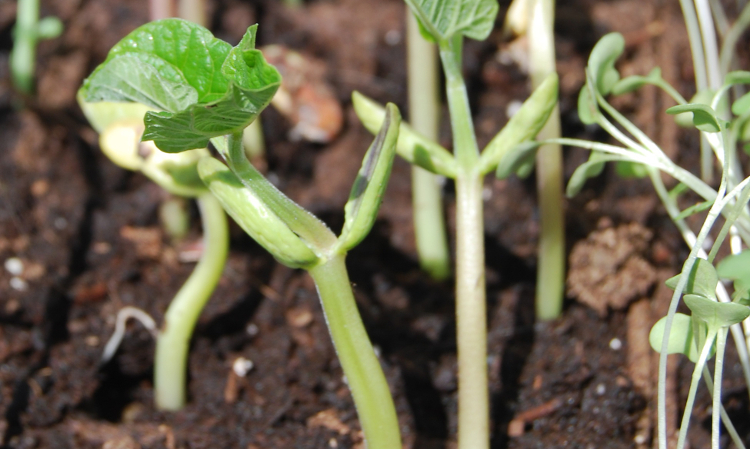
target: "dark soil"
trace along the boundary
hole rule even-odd
[[[42,0],[42,15],[56,14],[66,25],[62,37],[39,44],[38,94],[26,99],[11,90],[7,68],[16,3],[0,1],[0,261],[19,257],[25,269],[16,279],[6,270],[0,271],[0,446],[10,448],[363,448],[354,407],[333,349],[312,281],[305,273],[282,267],[234,226],[230,258],[217,291],[200,319],[190,356],[189,405],[178,413],[157,412],[152,405],[152,337],[139,325],[132,324],[114,360],[100,366],[102,347],[112,333],[116,312],[125,305],[139,306],[160,322],[167,305],[193,267],[179,261],[181,253],[201,238],[195,209],[191,234],[183,242],[171,242],[158,221],[158,207],[167,195],[141,175],[118,169],[99,152],[97,139],[73,99],[79,84],[121,37],[148,19],[147,0]],[[675,273],[688,252],[645,181],[619,179],[609,170],[567,204],[568,246],[580,253],[571,263],[583,271],[569,293],[588,298],[587,305],[568,299],[563,317],[551,323],[535,323],[533,306],[538,228],[534,180],[486,180],[486,223],[493,448],[650,448],[655,424],[655,356],[646,342],[650,325],[665,313],[670,294],[661,282]],[[328,144],[293,142],[286,137],[292,125],[275,110],[263,114],[268,148],[267,173],[284,191],[338,230],[347,193],[371,137],[352,115],[349,97],[354,88],[382,101],[395,101],[406,115],[403,1],[315,0],[292,12],[276,1],[209,0],[211,24],[217,35],[235,44],[249,24],[260,22],[260,45],[284,44],[322,62],[324,77],[344,110],[344,130]],[[398,160],[377,225],[369,237],[347,257],[358,303],[395,395],[406,448],[425,449],[455,447],[456,365],[452,282],[432,282],[416,264],[410,212],[409,166]],[[693,81],[684,29],[677,2],[575,0],[558,4],[557,44],[565,135],[604,139],[578,122],[574,107],[587,55],[597,38],[608,31],[624,32],[628,45],[621,71],[643,74],[659,64],[665,77],[689,95]],[[496,32],[485,42],[467,42],[465,61],[479,142],[482,147],[505,123],[507,103],[527,97],[527,80],[519,66],[497,56],[512,47]],[[673,157],[695,165],[695,145],[662,114],[667,101],[648,88],[617,103]],[[601,287],[576,261],[606,257],[615,247],[626,256],[608,265],[618,300],[591,303]],[[747,394],[732,354],[726,368],[725,405],[738,422],[748,422]],[[670,375],[670,427],[674,430],[691,366],[676,359]],[[706,441],[710,425],[708,394],[703,391],[693,435],[696,447]],[[631,259],[651,277],[633,295]],[[567,150],[566,175],[588,156],[580,150]],[[255,367],[242,378],[231,367],[240,357],[251,360]],[[445,187],[448,216],[454,211],[451,185]],[[632,231],[646,240],[628,247]],[[501,2],[500,26],[508,2]],[[747,439],[748,425],[739,427]]]

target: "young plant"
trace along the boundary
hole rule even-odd
[[[712,448],[718,449],[721,419],[738,447],[744,447],[721,405],[721,381],[723,358],[727,329],[731,332],[738,351],[746,382],[750,385],[750,363],[746,339],[750,333],[745,320],[750,314],[746,299],[747,278],[725,268],[724,277],[741,280],[736,284],[734,299],[730,298],[713,265],[716,256],[729,235],[731,253],[739,254],[743,246],[750,247],[750,214],[747,207],[750,196],[750,178],[743,178],[737,156],[737,143],[747,138],[744,134],[750,113],[750,102],[744,97],[735,100],[731,109],[735,116],[731,121],[726,121],[716,112],[727,99],[730,89],[737,85],[750,84],[750,72],[731,72],[723,76],[719,89],[711,93],[707,104],[689,103],[661,77],[660,69],[655,69],[645,76],[632,76],[622,80],[614,64],[625,48],[624,37],[614,32],[603,37],[592,51],[586,71],[586,84],[579,95],[578,112],[583,123],[599,125],[623,146],[563,138],[546,141],[593,150],[589,161],[577,168],[567,185],[567,195],[572,196],[579,192],[586,180],[601,173],[605,162],[632,163],[643,167],[668,213],[677,226],[691,250],[680,275],[669,283],[675,289],[668,313],[652,330],[651,343],[660,353],[658,401],[658,440],[660,448],[667,449],[665,398],[667,353],[684,353],[697,363],[683,418],[677,447],[684,447],[696,389],[702,376],[713,392],[715,413],[712,418]],[[666,92],[678,105],[667,109],[668,115],[687,114],[687,119],[701,132],[721,167],[721,183],[717,191],[692,173],[672,162],[654,142],[607,102],[605,95],[629,92],[644,85],[654,85]],[[703,198],[702,202],[681,211],[678,205],[678,196],[689,189]],[[708,209],[707,215],[697,236],[686,224],[685,217]],[[708,254],[702,249],[720,214],[726,220],[715,239]],[[525,160],[542,142],[516,149],[509,157],[515,163]],[[704,364],[715,350],[717,359],[713,382]],[[665,186],[659,171],[676,179],[680,183],[669,192]],[[677,314],[676,309],[682,297],[692,312],[691,316]],[[744,336],[740,322],[746,325]]]
[[[412,188],[413,218],[417,251],[421,267],[435,279],[444,280],[450,275],[450,259],[442,203],[442,182],[439,176],[416,165],[412,165]],[[421,35],[418,22],[411,12],[407,10],[407,66],[410,121],[415,131],[434,141],[438,140],[440,113],[439,83],[437,53],[434,43],[428,41]]]
[[[419,22],[422,35],[437,44],[446,80],[446,90],[452,126],[454,154],[449,152],[437,143],[425,137],[406,124],[402,124],[397,151],[405,159],[429,171],[456,180],[456,239],[457,243],[456,286],[457,341],[458,363],[458,448],[463,449],[489,448],[489,393],[487,379],[487,341],[483,206],[482,192],[484,176],[505,164],[506,154],[518,144],[534,137],[545,124],[557,101],[558,78],[555,74],[549,75],[502,130],[480,154],[477,145],[467,92],[461,69],[463,37],[484,40],[492,29],[498,9],[497,0],[407,0],[407,4]],[[384,110],[374,102],[355,92],[353,99],[358,116],[366,128],[374,133],[383,122]]]
[[[562,312],[565,276],[565,229],[564,204],[562,191],[563,179],[562,149],[559,144],[550,143],[539,148],[536,163],[536,173],[540,228],[536,290],[536,315],[541,320],[548,320],[558,318]],[[554,39],[554,17],[555,7],[554,0],[513,0],[505,22],[516,34],[523,34],[527,37],[529,45],[529,66],[532,88],[538,87],[550,73],[556,73]],[[560,137],[561,131],[559,109],[556,105],[554,110],[546,124],[536,137],[541,140]]]
[[[227,256],[229,241],[227,220],[221,206],[199,178],[197,170],[198,161],[210,153],[204,148],[178,154],[167,154],[160,151],[150,142],[140,142],[143,126],[143,117],[151,109],[143,104],[114,102],[86,102],[89,84],[88,80],[79,92],[79,102],[83,111],[96,131],[101,134],[100,145],[104,153],[116,164],[124,168],[141,172],[172,194],[197,200],[202,220],[203,232],[203,251],[196,267],[175,296],[165,314],[164,323],[156,334],[156,350],[154,364],[154,394],[156,408],[168,410],[177,410],[183,407],[186,401],[187,360],[190,340],[200,314],[219,281]],[[122,334],[115,332],[102,357],[105,361],[112,357]]]
[[[26,94],[31,94],[34,89],[34,77],[36,57],[36,46],[38,41],[42,39],[53,39],[62,33],[63,26],[61,21],[55,17],[47,17],[39,20],[39,0],[18,0],[16,22],[13,32],[14,45],[10,55],[10,67],[13,84],[17,89]]]
[[[256,26],[250,27],[240,43],[235,47],[215,38],[205,28],[179,19],[167,19],[142,26],[126,37],[112,49],[106,61],[95,70],[82,89],[86,101],[110,101],[139,103],[155,109],[146,113],[143,140],[151,141],[165,153],[181,153],[204,147],[211,141],[227,165],[209,156],[203,157],[197,165],[200,178],[242,228],[281,263],[308,271],[316,283],[331,335],[358,412],[368,448],[391,449],[401,447],[400,434],[394,405],[383,373],[358,313],[345,265],[345,254],[364,238],[373,225],[390,172],[399,130],[400,116],[394,105],[387,106],[384,124],[367,153],[345,208],[345,225],[338,238],[317,218],[283,195],[249,163],[242,147],[242,132],[270,102],[281,81],[278,71],[267,63],[255,46]]]

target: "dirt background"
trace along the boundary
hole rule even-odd
[[[96,137],[73,99],[81,82],[120,38],[149,19],[146,0],[42,0],[42,15],[57,15],[66,25],[62,37],[39,44],[37,95],[25,98],[11,90],[8,69],[16,2],[1,0],[0,15],[0,261],[19,257],[24,267],[19,276],[0,269],[0,443],[3,448],[243,448],[364,448],[354,408],[329,338],[314,287],[307,274],[280,266],[235,226],[232,230],[232,249],[222,279],[195,332],[189,366],[189,405],[178,413],[160,413],[152,407],[152,337],[139,325],[131,325],[115,359],[102,366],[98,360],[121,306],[138,306],[160,321],[167,305],[194,265],[179,260],[201,241],[196,207],[191,206],[192,229],[185,240],[172,242],[159,225],[158,210],[167,195],[142,176],[117,168],[100,153]],[[610,167],[567,204],[566,222],[571,271],[564,317],[549,323],[535,322],[533,304],[538,229],[534,179],[486,180],[486,233],[493,448],[644,448],[653,446],[656,356],[647,344],[649,326],[664,314],[671,294],[661,282],[676,273],[688,251],[646,181],[620,179]],[[356,122],[349,98],[355,88],[382,102],[395,101],[407,117],[403,1],[316,0],[292,11],[276,1],[209,0],[211,28],[217,36],[235,44],[249,24],[260,22],[259,45],[283,44],[313,59],[310,77],[326,83],[342,112],[342,130],[326,144],[289,140],[294,123],[272,108],[262,115],[269,151],[263,169],[282,190],[338,230],[343,222],[343,205],[371,136]],[[452,282],[434,282],[417,268],[412,234],[408,164],[398,159],[375,229],[347,259],[358,303],[395,395],[405,447],[419,449],[454,448],[456,425],[455,343]],[[628,46],[619,67],[624,74],[645,73],[658,64],[665,78],[688,96],[692,94],[693,76],[685,31],[677,1],[559,1],[556,25],[564,135],[605,140],[601,132],[578,122],[575,106],[587,55],[598,37],[609,31],[621,31]],[[507,105],[528,95],[520,41],[504,42],[499,26],[486,42],[466,42],[465,70],[480,148],[505,124]],[[697,167],[696,135],[678,129],[662,111],[672,103],[653,89],[613,101],[682,165]],[[746,441],[750,435],[747,390],[731,348],[725,370],[724,403]],[[668,397],[670,434],[676,427],[693,365],[676,357],[669,371]],[[710,401],[702,389],[690,434],[692,447],[706,447],[710,428]],[[584,151],[566,148],[566,176],[588,156]],[[242,378],[231,369],[238,357],[253,361],[255,367]],[[445,185],[447,217],[454,212],[452,186]],[[450,146],[448,119],[441,143]],[[502,1],[498,24],[502,23],[508,2]]]

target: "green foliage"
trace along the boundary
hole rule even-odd
[[[694,327],[690,316],[680,313],[676,313],[674,317],[668,338],[667,354],[682,354],[687,356],[691,361],[695,363],[700,355],[700,351],[696,345],[696,340],[693,333]],[[652,328],[649,335],[649,341],[652,348],[657,352],[661,352],[667,317],[662,317]],[[704,339],[706,327],[703,324]]]
[[[380,131],[369,148],[351,191],[348,201],[345,206],[345,223],[339,239],[339,244],[344,251],[350,250],[363,240],[374,224],[390,174],[399,134],[400,115],[395,105],[389,103],[386,108],[386,116]]]
[[[545,79],[524,102],[519,110],[514,114],[503,128],[487,145],[480,156],[479,167],[482,174],[494,171],[501,165],[505,163],[504,159],[509,151],[521,143],[534,138],[544,126],[553,110],[557,104],[559,79],[556,73],[549,74]]]
[[[688,280],[684,290],[684,294],[695,294],[714,299],[717,297],[715,291],[718,283],[718,275],[716,270],[712,264],[706,260],[701,258],[697,258],[694,263],[688,276]],[[675,289],[681,275],[679,274],[666,281],[666,285],[671,289]]]
[[[646,85],[660,85],[663,81],[660,68],[656,67],[649,72],[649,74],[645,76],[635,75],[621,79],[613,85],[611,93],[614,95],[618,95],[634,91]]]
[[[178,152],[207,146],[209,139],[241,131],[266,107],[280,85],[281,77],[275,68],[267,64],[260,51],[255,49],[255,35],[257,26],[250,27],[240,43],[235,47],[215,38],[204,28],[181,19],[166,19],[147,24],[135,30],[113,48],[106,59],[84,83],[81,93],[86,101],[137,102],[161,111],[146,113],[144,140],[153,140],[160,149],[167,152]]]
[[[622,161],[623,157],[607,155],[599,152],[592,152],[588,161],[576,168],[567,185],[566,190],[566,196],[571,198],[578,194],[587,180],[600,175],[604,168],[605,163],[611,161]]]
[[[750,250],[746,250],[741,253],[725,257],[717,266],[718,276],[723,279],[728,279],[734,281],[734,290],[733,301],[745,305],[750,305]]]
[[[442,146],[414,130],[408,123],[401,121],[399,129],[399,136],[396,150],[399,155],[407,161],[433,173],[439,174],[451,178],[455,178],[456,164],[453,155]],[[358,117],[367,130],[374,134],[382,127],[386,113],[385,108],[373,100],[356,91],[352,95],[353,106]]]
[[[708,324],[709,329],[714,328],[727,327],[741,322],[750,315],[750,308],[744,305],[733,303],[724,303],[713,300],[701,295],[693,294],[684,295],[684,301],[693,313],[693,317],[700,319]]]
[[[493,28],[499,6],[497,0],[406,0],[407,4],[418,19],[422,33],[426,34],[435,41],[448,41],[458,34],[477,40],[485,40]]]
[[[717,116],[714,110],[709,105],[698,103],[690,103],[683,105],[679,105],[668,108],[666,112],[673,115],[682,113],[691,112],[693,115],[693,125],[701,131],[716,133],[722,130],[722,122]]]
[[[620,33],[609,33],[601,38],[592,50],[587,65],[587,72],[592,76],[596,89],[601,95],[605,95],[609,94],[620,79],[620,74],[614,66],[616,61],[624,51],[625,45],[625,41],[623,37]]]

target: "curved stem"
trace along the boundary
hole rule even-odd
[[[228,249],[228,228],[226,216],[220,204],[209,192],[197,198],[201,214],[204,236],[204,251],[196,267],[171,303],[165,315],[161,331],[157,340],[154,368],[154,390],[156,407],[163,410],[177,410],[183,407],[186,399],[186,385],[187,357],[191,335],[200,314],[220,279],[226,260]]]
[[[395,408],[388,385],[379,362],[375,354],[359,314],[352,290],[345,264],[345,255],[334,255],[324,263],[312,268],[309,272],[316,284],[333,342],[353,397],[368,449],[390,449],[401,448],[400,432]]]

